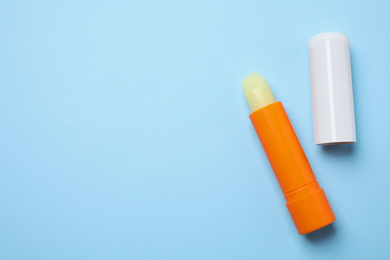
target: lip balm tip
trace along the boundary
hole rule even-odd
[[[269,86],[265,79],[258,73],[254,72],[256,73],[251,73],[244,77],[242,81],[242,88],[247,101],[250,108],[252,112],[253,112],[259,109],[275,102],[275,99]]]

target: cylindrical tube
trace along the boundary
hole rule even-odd
[[[314,140],[315,144],[339,144],[356,142],[356,137],[354,107],[353,97],[351,67],[349,43],[347,36],[341,33],[335,33],[323,33],[316,35],[310,39],[309,48],[311,83],[312,96],[313,116]]]
[[[287,193],[316,180],[310,165],[301,147],[298,139],[293,129],[281,102],[276,102],[272,104],[253,112],[250,116],[251,121],[260,140],[278,181],[283,192],[283,193]]]
[[[255,111],[249,116],[266,154],[277,179],[287,201],[286,205],[294,222],[299,234],[305,234],[314,231],[335,221],[336,219],[330,205],[322,188],[320,188],[316,180],[313,172],[289,120],[281,102],[276,102]]]
[[[276,102],[271,90],[263,77],[257,73],[251,73],[243,79],[243,90],[249,106],[253,112],[249,116],[261,142],[277,179],[287,201],[286,205],[294,222],[299,234],[305,234],[314,231],[331,223],[336,219],[323,190],[318,184],[308,161],[305,155],[289,120],[281,102]]]

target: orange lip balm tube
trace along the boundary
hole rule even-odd
[[[245,96],[252,111],[249,117],[260,140],[286,200],[286,205],[299,234],[303,235],[319,229],[335,221],[336,219],[334,214],[323,190],[318,183],[289,120],[281,102],[276,102],[274,97],[265,79],[259,73],[253,73],[246,76],[243,80],[243,89]]]

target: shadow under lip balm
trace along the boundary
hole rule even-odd
[[[323,190],[318,183],[289,120],[281,102],[276,102],[274,97],[265,79],[259,73],[253,73],[246,76],[243,80],[242,85],[245,96],[252,112],[249,117],[261,142],[276,177],[286,200],[286,205],[297,229],[300,235],[306,234],[321,228],[335,221],[336,219],[334,214]]]

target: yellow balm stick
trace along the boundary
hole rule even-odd
[[[270,88],[269,87],[265,79],[258,73],[250,73],[243,79],[242,84],[243,91],[249,106],[252,112],[253,112],[261,108],[271,104],[275,102],[275,99]]]

